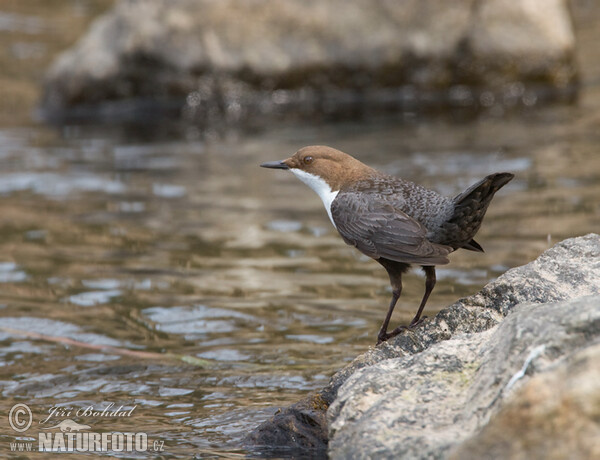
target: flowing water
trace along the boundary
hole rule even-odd
[[[577,105],[488,112],[467,121],[449,113],[425,119],[409,114],[395,118],[324,124],[278,124],[254,133],[234,132],[221,137],[199,136],[196,127],[169,129],[162,126],[64,126],[56,128],[30,121],[43,69],[59,50],[68,45],[109,1],[56,1],[52,10],[41,0],[27,3],[0,1],[0,40],[3,44],[0,114],[0,409],[6,415],[14,404],[26,403],[33,412],[34,426],[17,439],[34,440],[51,408],[63,408],[45,426],[70,417],[99,431],[144,431],[150,440],[164,442],[164,456],[210,456],[242,454],[238,440],[277,410],[325,384],[333,373],[373,344],[391,294],[384,269],[344,244],[330,224],[319,198],[289,173],[258,168],[261,162],[285,158],[305,144],[331,144],[375,167],[454,195],[491,171],[512,171],[517,177],[495,197],[477,239],[487,251],[483,255],[464,251],[451,255],[452,263],[438,269],[438,284],[425,311],[429,315],[478,289],[511,267],[527,263],[558,240],[600,230],[600,74],[595,25],[583,2],[577,20],[581,44],[582,88]],[[393,323],[410,321],[424,289],[424,277],[416,270],[409,274]],[[75,418],[76,409],[108,407],[132,411],[128,417]],[[0,453],[7,453],[16,435],[1,416]]]

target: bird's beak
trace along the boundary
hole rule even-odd
[[[282,169],[286,170],[290,168],[288,166],[284,161],[274,161],[270,162],[267,162],[260,165],[261,167],[273,169]]]

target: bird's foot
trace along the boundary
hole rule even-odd
[[[378,336],[377,345],[381,344],[383,342],[400,334],[401,332],[414,329],[424,322],[427,316],[422,316],[419,320],[411,322],[408,326],[401,325],[396,328],[390,332],[380,332]]]
[[[409,330],[409,327],[405,326],[399,326],[390,332],[386,332],[384,333],[380,332],[378,336],[377,345],[381,344],[381,343],[386,341],[389,339],[398,335],[405,330]]]

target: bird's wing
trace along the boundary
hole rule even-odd
[[[331,206],[331,213],[337,229],[346,243],[355,247],[366,255],[375,259],[384,258],[400,262],[427,265],[448,264],[447,255],[454,250],[450,247],[430,242],[426,239],[427,229],[420,223],[395,207],[392,202],[381,201],[381,197],[373,194],[357,192],[343,192],[336,197]]]

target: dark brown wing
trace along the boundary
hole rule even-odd
[[[382,201],[381,196],[362,192],[343,192],[336,197],[331,206],[332,217],[338,231],[346,243],[355,247],[366,255],[375,259],[384,258],[400,262],[427,265],[448,264],[447,255],[454,250],[451,247],[433,243],[426,239],[427,229],[420,223],[395,207],[390,202]]]

